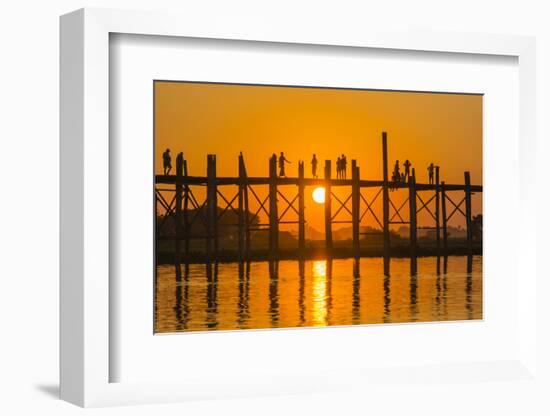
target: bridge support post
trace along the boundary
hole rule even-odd
[[[440,167],[436,165],[435,172],[435,183],[436,187],[435,196],[435,217],[436,239],[436,251],[438,257],[440,254],[441,239],[440,236]]]
[[[305,198],[304,169],[304,162],[300,160],[298,167],[298,213],[299,211],[298,220],[298,224],[299,246],[300,256],[303,257],[305,253]]]
[[[410,258],[416,258],[417,254],[417,216],[416,193],[416,185],[415,168],[412,169],[412,174],[409,180],[409,217],[410,239]]]
[[[278,258],[279,244],[279,230],[278,217],[277,194],[277,158],[275,154],[270,158],[269,171],[269,246],[270,257],[274,259]]]
[[[239,174],[238,195],[238,241],[239,261],[243,261],[245,257],[245,238],[245,215],[248,215],[245,211],[244,194],[245,182],[243,160],[242,154],[240,154],[238,158],[238,170]]]
[[[217,194],[216,171],[216,155],[208,155],[207,158],[207,226],[207,255],[209,260],[211,260],[217,255],[218,247],[217,222]]]
[[[176,158],[176,174],[175,197],[175,255],[174,262],[177,266],[181,263],[181,251],[182,229],[182,211],[183,189],[183,155],[180,151]]]
[[[250,230],[250,216],[249,203],[248,186],[246,168],[244,164],[244,158],[243,160],[243,166],[245,183],[244,186],[244,200],[245,222],[245,257],[247,260],[250,259],[250,249],[251,245]]]
[[[184,187],[183,210],[184,234],[184,239],[185,243],[184,247],[186,258],[188,258],[190,249],[190,235],[191,231],[189,221],[189,186],[186,181]],[[188,178],[188,169],[187,160],[183,160],[183,174],[184,178]]]
[[[441,192],[441,216],[442,222],[443,244],[443,252],[446,257],[448,253],[448,243],[447,238],[448,234],[447,229],[447,218],[446,199],[447,201],[446,195],[445,182],[443,181],[440,186]]]
[[[383,246],[384,268],[384,272],[387,276],[389,273],[390,242],[389,215],[389,192],[388,169],[387,133],[383,131],[382,136],[383,182]]]
[[[331,191],[331,160],[325,160],[324,174],[325,178],[325,211],[324,209],[325,217],[325,242],[327,254],[329,256],[331,256],[333,248],[332,229],[332,222],[331,199],[332,194]]]
[[[356,160],[352,160],[352,205],[352,227],[353,249],[354,257],[357,258],[360,256],[360,187],[360,182],[359,184],[360,172]]]
[[[468,172],[464,172],[465,186],[465,213],[466,221],[467,243],[467,252],[468,256],[471,256],[473,251],[472,246],[472,220],[471,197],[471,191],[470,172],[466,171]]]

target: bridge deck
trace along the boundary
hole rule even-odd
[[[321,178],[302,178],[304,186],[328,186],[332,187],[347,186],[352,186],[352,179],[331,179],[329,180]],[[182,184],[187,185],[207,185],[207,177],[189,176],[182,177]],[[239,185],[241,182],[239,177],[215,177],[215,184],[219,186],[224,185]],[[247,177],[244,182],[249,185],[270,185],[270,177]],[[155,180],[156,184],[176,184],[176,175],[156,175]],[[276,186],[291,185],[298,186],[300,179],[296,177],[288,177],[284,178],[276,178]],[[359,180],[359,186],[363,188],[375,187],[379,187],[383,186],[384,182],[380,180]],[[445,184],[445,191],[464,191],[466,187],[465,184]],[[436,184],[427,184],[415,183],[416,191],[431,190],[436,191]],[[408,189],[409,183],[400,183],[396,184],[390,182],[391,188]],[[482,192],[483,190],[481,185],[471,185],[471,192]]]

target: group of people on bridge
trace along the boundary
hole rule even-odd
[[[401,172],[399,161],[400,160],[396,160],[393,171],[391,180],[394,185],[397,185],[401,183],[406,183],[410,181],[411,175],[411,168],[412,164],[407,158],[403,163],[404,172]],[[434,175],[436,167],[432,161],[428,166],[427,170],[428,174],[429,184],[434,184]],[[396,188],[397,186],[393,187]]]
[[[397,185],[401,183],[406,183],[410,180],[411,176],[411,168],[412,164],[407,158],[403,164],[404,171],[401,173],[399,162],[399,160],[396,160],[393,171],[391,180],[394,185]]]
[[[343,154],[337,158],[336,165],[336,171],[338,179],[346,179],[347,165],[347,157]],[[286,177],[285,168],[285,163],[292,163],[285,158],[284,152],[280,152],[280,156],[278,158],[279,177]],[[311,161],[312,175],[313,178],[318,178],[317,167],[318,169],[318,160],[316,155],[314,153]],[[273,153],[272,158],[277,157]]]
[[[347,165],[347,157],[343,154],[337,158],[336,165],[337,179],[346,179]],[[318,164],[318,159],[314,153],[311,161],[312,173],[312,178],[318,178],[317,170]]]
[[[401,170],[399,160],[396,160],[393,171],[391,180],[393,184],[397,185],[401,183],[407,183],[411,177],[411,168],[412,164],[407,158],[403,163],[403,173]],[[336,159],[336,167],[337,179],[347,179],[347,157],[343,154]],[[279,168],[278,177],[286,177],[285,164],[291,162],[285,157],[284,152],[280,152],[278,159],[275,153],[273,153],[272,158],[277,160],[278,170]],[[169,175],[172,169],[170,149],[166,149],[162,154],[163,162],[164,175]],[[311,161],[312,175],[313,178],[318,178],[317,170],[318,166],[318,160],[316,155],[314,153]],[[435,166],[433,162],[427,168],[428,171],[429,183],[434,185],[434,178]],[[180,157],[181,153],[177,156]]]

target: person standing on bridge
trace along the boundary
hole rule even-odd
[[[184,160],[183,152],[179,152],[176,157],[176,175],[178,175],[178,166],[181,166],[183,170]]]
[[[278,160],[279,170],[279,177],[286,177],[285,170],[285,163],[292,163],[284,157],[284,152],[281,152]]]
[[[163,156],[163,163],[164,175],[168,175],[170,172],[172,168],[171,161],[170,149],[167,148],[163,153],[162,158]]]
[[[347,175],[346,176],[347,168],[347,159],[345,155],[343,154],[342,153],[341,160],[341,177],[342,179],[346,179]]]
[[[317,178],[317,169],[318,161],[316,157],[316,154],[313,154],[313,157],[311,162],[312,168],[312,174],[313,178]]]
[[[408,180],[410,180],[410,171],[411,163],[408,159],[403,163],[404,169],[404,177],[403,182],[405,182]]]
[[[337,179],[339,179],[341,178],[341,174],[342,166],[341,159],[339,156],[336,161],[336,167]]]
[[[434,182],[434,170],[435,168],[433,162],[427,167],[429,178],[429,184],[433,184]]]

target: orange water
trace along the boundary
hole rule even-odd
[[[174,266],[164,265],[157,268],[155,315],[156,332],[167,332],[275,328],[454,320],[482,319],[482,256],[473,257],[471,273],[467,273],[467,257],[452,256],[447,259],[431,257],[418,259],[416,275],[411,278],[411,261],[407,259],[391,259],[389,276],[384,275],[382,258],[327,260],[264,262],[256,262],[245,264],[231,263],[181,266],[181,280],[178,280]]]

